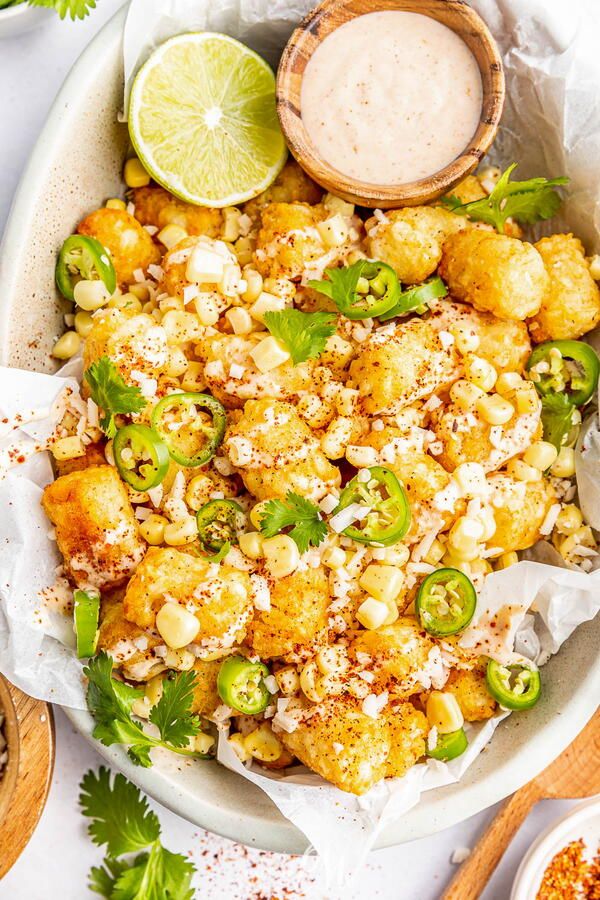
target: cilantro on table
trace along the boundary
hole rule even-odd
[[[328,338],[336,332],[336,318],[334,314],[325,312],[317,312],[307,313],[294,309],[287,309],[280,311],[265,312],[264,321],[270,333],[286,347],[295,365],[312,358],[316,358],[323,352]]]
[[[325,538],[327,533],[326,523],[322,520],[318,507],[310,501],[293,492],[288,492],[284,500],[273,500],[267,501],[261,511],[260,526],[261,533],[267,538],[274,537],[288,527],[293,526],[288,534],[296,543],[301,554],[306,552],[309,546],[319,546]]]
[[[88,383],[92,399],[103,412],[100,422],[101,428],[109,438],[114,438],[116,431],[115,415],[121,414],[141,413],[146,403],[139,387],[128,386],[119,373],[114,364],[107,356],[103,356],[93,363],[84,373],[84,379]]]
[[[569,179],[565,177],[547,179],[542,177],[521,181],[511,181],[510,176],[518,164],[513,163],[502,174],[490,195],[482,199],[462,204],[460,199],[453,195],[443,199],[443,204],[457,214],[468,216],[472,219],[493,225],[499,233],[504,233],[505,222],[509,218],[528,224],[551,218],[558,210],[562,202],[562,198],[555,188],[568,183]]]
[[[96,8],[96,0],[27,0],[29,5],[54,9],[63,20],[68,14],[72,20],[83,19],[88,15],[91,10]]]
[[[99,846],[106,845],[106,855],[102,866],[92,868],[89,877],[89,889],[108,900],[192,900],[194,893],[191,883],[195,870],[193,864],[181,854],[171,853],[160,842],[161,828],[158,818],[138,789],[121,774],[116,774],[111,784],[111,773],[102,766],[97,775],[90,769],[82,779],[79,800],[83,814],[91,820],[87,830],[93,842]]]
[[[187,749],[190,739],[201,732],[199,718],[191,713],[196,674],[192,671],[179,673],[173,677],[164,679],[162,695],[157,704],[150,710],[149,721],[159,729],[160,738],[151,737],[132,717],[133,704],[144,696],[144,691],[133,687],[113,677],[113,659],[102,650],[83,671],[89,682],[86,697],[89,710],[96,722],[93,736],[106,746],[118,743],[128,746],[128,755],[136,765],[151,767],[150,750],[155,747],[162,747],[183,755],[202,758],[207,756]]]

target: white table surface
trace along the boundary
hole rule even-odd
[[[85,22],[53,21],[32,33],[0,42],[0,231],[4,225],[18,179],[55,95],[74,60],[105,21],[121,6],[120,0],[99,0],[97,9]],[[57,753],[53,783],[47,805],[38,828],[21,858],[0,884],[0,900],[76,900],[96,896],[86,890],[86,874],[91,866],[100,862],[101,854],[88,840],[77,803],[79,781],[88,768],[100,765],[100,757],[77,735],[59,709],[56,713]],[[192,854],[197,865],[199,895],[211,900],[256,900],[284,895],[290,899],[322,900],[323,888],[313,882],[306,862],[251,850],[200,831],[154,803],[163,825],[163,841],[172,850]],[[437,900],[455,869],[450,860],[455,848],[472,846],[494,812],[493,808],[431,838],[371,854],[368,866],[358,877],[354,887],[344,892],[345,900],[368,897],[377,900]],[[481,900],[508,900],[516,868],[533,839],[572,804],[567,802],[549,801],[539,804],[520,831]]]

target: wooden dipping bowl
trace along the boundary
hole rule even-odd
[[[505,85],[502,63],[497,46],[486,25],[476,12],[462,0],[324,0],[295,29],[283,53],[277,74],[277,107],[282,129],[291,152],[299,163],[314,180],[333,193],[351,202],[370,207],[387,208],[401,206],[414,206],[434,200],[443,195],[475,169],[495,138],[504,105]],[[462,38],[476,59],[482,77],[483,101],[480,122],[472,139],[461,155],[447,166],[434,174],[416,181],[385,186],[362,182],[341,173],[319,156],[304,127],[301,115],[301,88],[303,75],[311,55],[330,33],[356,16],[385,10],[398,10],[418,13],[430,16],[451,29]]]
[[[38,822],[45,805],[53,771],[55,749],[53,715],[49,705],[26,695],[0,675],[0,708],[5,715],[4,732],[8,747],[8,762],[0,781],[0,881],[13,865],[28,842]]]

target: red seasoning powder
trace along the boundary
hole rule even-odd
[[[583,840],[579,839],[571,842],[558,852],[552,859],[546,869],[540,887],[536,896],[536,900],[600,900],[600,859],[598,855],[591,862],[586,856],[586,846]]]

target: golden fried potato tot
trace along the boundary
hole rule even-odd
[[[217,678],[223,659],[211,660],[205,660],[197,659],[194,664],[192,670],[196,678],[191,709],[194,714],[205,716],[210,716],[221,703],[217,688]]]
[[[467,722],[481,721],[489,718],[495,713],[497,706],[496,702],[487,690],[485,665],[478,665],[474,668],[469,670],[452,670],[444,690],[454,694],[464,717]]]
[[[285,402],[262,399],[247,401],[242,414],[236,422],[230,425],[223,444],[223,449],[241,476],[247,489],[258,499],[284,498],[289,491],[294,491],[314,501],[321,499],[331,488],[339,486],[341,479],[339,470],[328,461],[309,427],[301,420],[294,406]]]
[[[453,187],[447,196],[458,198],[463,204],[473,202],[484,198],[488,195],[478,178],[474,175],[469,175]]]
[[[391,708],[386,716],[389,730],[391,747],[386,766],[385,777],[401,777],[426,753],[426,739],[429,728],[426,716],[414,707],[411,703],[403,702]]]
[[[549,481],[521,482],[504,473],[497,473],[489,477],[488,483],[492,490],[491,501],[497,530],[488,542],[490,547],[498,548],[498,554],[526,549],[534,545],[541,537],[540,528],[550,508],[556,501],[555,491]]]
[[[96,442],[87,445],[83,456],[65,460],[54,460],[55,468],[58,476],[66,475],[72,472],[82,470],[92,466],[107,465],[104,449],[104,444],[100,442]]]
[[[436,332],[428,322],[417,318],[398,324],[393,332],[375,332],[363,343],[359,354],[352,362],[349,370],[351,380],[359,392],[362,410],[369,415],[392,415],[419,399],[426,398],[449,382],[455,367],[455,352],[451,347],[445,348]]]
[[[248,641],[254,652],[263,659],[279,657],[292,660],[305,657],[325,638],[328,624],[327,610],[331,599],[327,574],[323,568],[306,568],[271,583],[271,608],[267,611],[256,612],[249,630]]]
[[[103,356],[108,356],[127,383],[134,384],[131,372],[154,378],[158,376],[167,362],[168,355],[166,334],[163,328],[157,324],[152,316],[142,313],[137,314],[125,310],[109,308],[100,311],[94,316],[92,328],[84,344],[84,369]]]
[[[204,370],[205,379],[212,394],[228,409],[237,409],[242,408],[247,399],[258,399],[266,397],[276,400],[290,400],[296,398],[301,391],[310,391],[313,387],[311,371],[315,364],[311,361],[295,365],[290,361],[262,374],[257,368],[250,354],[264,338],[265,332],[241,336],[224,334],[220,335],[211,335],[204,343],[207,363]],[[244,371],[241,377],[233,378],[229,375],[232,364],[241,366]]]
[[[497,318],[493,313],[481,312],[466,304],[448,300],[441,300],[428,320],[434,329],[453,332],[457,329],[467,334],[476,335],[479,339],[479,346],[476,351],[476,355],[492,363],[498,372],[515,372],[522,373],[531,352],[531,345],[526,323]]]
[[[264,208],[262,214],[262,223],[258,236],[254,259],[257,270],[265,277],[299,279],[310,262],[323,255],[327,250],[315,226],[327,217],[325,209],[295,202],[293,203],[272,203]]]
[[[411,512],[411,525],[405,540],[409,544],[418,541],[433,528],[445,528],[450,526],[459,511],[441,511],[436,508],[433,501],[436,494],[444,489],[450,482],[450,475],[437,460],[424,453],[415,453],[398,456],[390,466],[404,486],[409,500]]]
[[[492,312],[501,319],[523,320],[538,313],[549,286],[549,278],[540,255],[534,246],[515,238],[480,229],[471,229],[453,235],[444,243],[439,273],[447,284],[451,295],[457,299],[472,304],[477,310]]]
[[[264,207],[272,203],[288,203],[297,202],[315,205],[321,200],[323,193],[322,189],[308,176],[295,160],[289,159],[272,185],[254,198],[243,204],[242,210],[253,219],[257,218]]]
[[[167,602],[177,602],[193,613],[199,621],[200,629],[195,642],[201,649],[201,657],[219,653],[242,641],[253,609],[250,597],[250,582],[247,574],[222,563],[215,565],[204,559],[174,549],[151,547],[128,584],[123,601],[125,616],[143,628],[155,628],[157,612]]]
[[[133,194],[133,201],[135,208],[134,217],[143,225],[152,225],[160,230],[171,223],[186,229],[190,235],[203,235],[213,238],[219,237],[222,227],[223,214],[221,209],[206,208],[190,204],[176,197],[157,184],[134,189]]]
[[[562,339],[576,339],[590,331],[600,322],[600,290],[591,275],[583,244],[571,234],[554,234],[539,241],[534,245],[542,257],[550,279],[550,286],[543,299],[541,309],[528,324],[534,342]]]
[[[395,697],[408,697],[416,692],[418,685],[413,674],[426,668],[429,654],[434,647],[433,643],[422,629],[414,616],[401,616],[394,624],[374,630],[360,631],[349,648],[351,658],[363,653],[372,658],[369,668],[375,675],[375,680],[372,684],[372,690],[377,693],[386,690]]]
[[[470,227],[466,218],[456,215],[441,207],[422,206],[389,211],[384,214],[387,221],[380,222],[370,228],[367,240],[367,250],[370,257],[387,263],[395,269],[401,282],[408,284],[420,283],[433,274],[439,265],[442,254],[442,247],[447,237]]]
[[[133,273],[138,269],[145,271],[150,264],[158,264],[161,255],[158,247],[149,234],[136,219],[124,210],[103,208],[90,214],[80,222],[77,228],[77,233],[95,238],[108,250],[116,272],[118,285],[130,284],[134,280]]]
[[[116,668],[120,669],[126,677],[136,681],[146,681],[165,670],[166,666],[163,660],[155,655],[154,650],[162,641],[157,635],[142,629],[125,618],[123,607],[124,590],[120,588],[103,595],[101,606],[99,626],[98,649],[106,651],[114,660]]]
[[[145,545],[139,536],[136,519],[124,485],[115,468],[102,464],[62,476],[45,488],[42,500],[43,508],[55,527],[57,545],[64,559],[66,573],[74,583],[83,588],[107,589],[118,585],[130,576],[143,556]]]
[[[475,406],[467,411],[456,402],[451,402],[433,411],[430,426],[443,447],[442,452],[436,458],[446,470],[451,472],[462,462],[479,462],[487,472],[496,471],[510,459],[525,451],[530,444],[541,435],[541,403],[535,392],[531,391],[532,403],[536,405],[535,411],[523,414],[514,413],[511,419],[503,426],[499,441],[492,437],[492,426],[483,420]]]
[[[304,764],[342,790],[361,795],[385,776],[386,765],[391,749],[390,733],[385,717],[381,715],[374,719],[362,712],[360,702],[347,696],[330,698],[310,710],[306,717],[292,733],[281,732],[278,736],[286,748]]]

